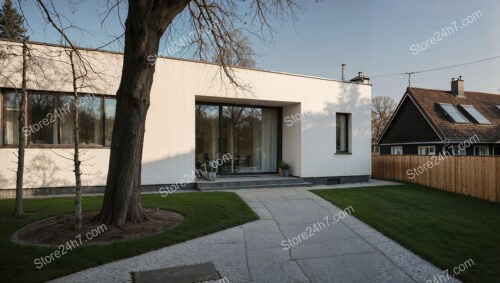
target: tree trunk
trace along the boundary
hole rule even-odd
[[[155,68],[155,64],[149,64],[147,57],[158,54],[159,42],[162,35],[175,16],[181,12],[190,1],[185,0],[167,1],[151,0],[153,1],[129,1],[128,15],[125,26],[125,44],[121,82],[117,94],[117,102],[110,154],[110,160],[103,204],[97,220],[106,223],[119,227],[124,227],[127,221],[134,222],[141,222],[146,220],[140,201],[140,177],[146,117],[150,102],[150,94]]]
[[[19,121],[18,156],[16,183],[16,200],[14,217],[20,218],[24,216],[23,207],[23,185],[24,163],[25,148],[26,142],[25,143],[26,137],[22,129],[26,123],[25,111],[26,113],[27,87],[27,80],[26,76],[27,68],[27,48],[26,38],[23,41],[22,53],[23,55],[22,62],[23,60],[22,75],[22,84]]]
[[[69,55],[71,64],[73,83],[74,107],[74,127],[73,131],[74,141],[74,156],[73,160],[74,162],[75,184],[75,220],[74,229],[78,231],[82,229],[82,204],[81,181],[81,173],[80,166],[81,162],[79,159],[79,117],[78,110],[76,106],[79,97],[77,89],[77,77],[73,57],[73,50],[71,50]]]

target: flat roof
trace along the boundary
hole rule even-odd
[[[353,83],[349,81],[345,81],[329,78],[314,76],[292,73],[255,68],[236,66],[231,66],[231,68],[248,70],[276,74],[292,76],[314,79],[330,81],[345,83]],[[163,56],[158,56],[158,58],[196,63],[218,66],[221,66],[215,63],[198,61],[198,60],[189,59],[173,57]],[[76,46],[76,48],[80,50],[97,52],[113,54],[118,55],[123,55],[123,52],[114,51],[102,49],[95,49]],[[29,44],[45,46],[64,48],[69,48],[71,47],[60,44],[32,41],[28,41]],[[16,43],[21,44],[21,42],[2,38],[0,41]],[[357,83],[355,84],[372,86],[372,84],[368,83],[369,84],[361,83]]]

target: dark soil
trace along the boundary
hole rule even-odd
[[[145,208],[144,211],[148,217],[148,221],[141,223],[127,223],[126,227],[122,229],[100,223],[94,222],[94,218],[98,215],[97,211],[83,213],[83,223],[82,230],[78,231],[74,230],[74,214],[65,214],[37,221],[29,224],[17,231],[11,236],[14,243],[25,245],[50,246],[58,246],[66,243],[71,240],[76,241],[80,245],[80,234],[81,236],[81,245],[104,245],[116,242],[140,238],[156,234],[171,229],[183,221],[184,217],[180,214],[165,210],[153,208]]]

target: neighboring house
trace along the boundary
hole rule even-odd
[[[464,82],[461,77],[456,80],[452,78],[451,91],[428,89],[409,87],[400,102],[384,132],[378,142],[380,149],[380,154],[385,155],[415,154],[424,155],[434,155],[445,151],[452,155],[478,155],[482,156],[495,155],[500,155],[500,95],[496,94],[464,91]]]
[[[235,74],[251,91],[245,93],[233,87],[217,65],[173,58],[158,58],[151,94],[151,104],[147,117],[141,180],[143,185],[163,185],[194,181],[192,172],[206,162],[225,156],[224,163],[218,167],[218,174],[236,175],[253,174],[276,174],[279,160],[287,161],[291,166],[291,174],[316,183],[363,181],[368,179],[371,172],[370,152],[371,136],[370,117],[371,87],[367,77],[361,74],[349,81],[235,67]],[[72,87],[68,56],[61,46],[39,43],[30,43],[33,53],[43,68],[43,75],[37,67],[29,68],[28,123],[31,128],[28,138],[25,173],[32,182],[26,183],[26,187],[49,186],[70,186],[75,182],[72,167],[72,119],[69,113],[50,114],[62,109],[71,98]],[[122,53],[81,49],[81,53],[92,65],[97,74],[89,72],[84,93],[93,93],[92,98],[79,107],[81,128],[83,182],[85,186],[100,186],[105,184],[115,107],[115,96],[120,80],[122,65]],[[7,169],[15,168],[18,136],[18,101],[12,83],[18,88],[21,84],[21,57],[0,61],[0,69],[9,81],[0,75],[1,117],[3,122],[0,133],[0,173],[7,183],[3,188],[15,188],[15,173]],[[8,41],[0,41],[0,49],[20,54],[20,44]],[[36,168],[29,167],[37,159]],[[233,158],[227,159],[228,152]]]

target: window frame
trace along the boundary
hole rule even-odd
[[[492,125],[491,121],[473,105],[467,104],[460,104],[459,107],[469,116],[470,116],[475,124],[482,125]],[[483,121],[478,121],[481,119]],[[477,117],[475,116],[478,115]]]
[[[452,104],[448,103],[444,103],[438,102],[437,104],[439,105],[442,110],[442,111],[453,123],[458,124],[470,124],[471,122],[459,109],[459,108]],[[448,111],[445,107],[449,107],[453,108],[448,110],[455,110],[452,112]],[[458,114],[459,117],[453,117],[453,114]],[[459,121],[455,118],[459,118],[464,120],[463,121]]]
[[[11,148],[18,148],[18,144],[5,144],[5,137],[7,122],[7,93],[10,92],[21,95],[16,89],[12,89],[0,88],[0,97],[1,103],[0,107],[1,123],[1,130],[0,135],[1,133],[0,142],[0,147]],[[25,119],[28,119],[27,115],[25,115]],[[28,143],[27,139],[25,139],[25,143]],[[17,134],[17,129],[15,129]]]
[[[464,148],[462,149],[464,154],[459,154],[460,152],[460,147],[457,145],[453,145],[452,148],[452,155],[455,156],[465,156],[467,155],[467,151],[466,148]],[[456,153],[455,151],[456,148]]]
[[[336,136],[335,141],[335,154],[352,154],[351,149],[350,141],[351,141],[350,135],[351,131],[351,119],[352,113],[340,112],[336,112],[335,129]],[[346,150],[340,150],[337,148],[341,146],[337,144],[337,127],[338,117],[339,115],[345,117],[345,125],[346,123],[344,135],[345,133],[345,136],[344,141],[346,146]]]
[[[490,153],[489,146],[474,146],[474,156],[491,156]],[[487,153],[486,155],[478,154],[476,153],[476,149],[481,149],[482,147],[482,149],[486,148]]]
[[[419,155],[436,155],[436,146],[418,146],[417,153]],[[422,149],[426,149],[427,154],[421,154],[420,151]],[[430,150],[430,149],[432,149],[432,154]]]
[[[403,153],[403,146],[391,146],[391,155],[395,155],[395,156],[399,155],[403,155],[404,151]],[[395,149],[400,149],[400,153],[396,154],[394,153]]]
[[[105,99],[117,99],[115,95],[93,93],[95,97],[101,99],[101,105],[100,109],[101,113],[101,144],[79,144],[80,148],[93,148],[97,149],[102,148],[111,148],[105,145],[105,132],[106,128],[105,121],[106,114],[104,104]],[[6,106],[5,101],[7,92],[20,92],[20,89],[10,88],[0,88],[1,103],[0,108],[0,113],[2,122],[0,134],[1,134],[1,141],[0,148],[18,148],[18,144],[12,145],[8,145],[4,144],[4,140],[6,125],[6,119],[5,110]],[[61,96],[73,96],[73,93],[69,92],[39,90],[38,90],[27,90],[26,113],[26,123],[28,124],[31,118],[30,104],[31,94],[37,94],[52,95],[56,96],[56,100],[59,101]],[[26,137],[26,148],[74,148],[74,143],[66,144],[33,144],[31,141],[31,135]],[[83,97],[90,92],[81,92],[79,97]]]

